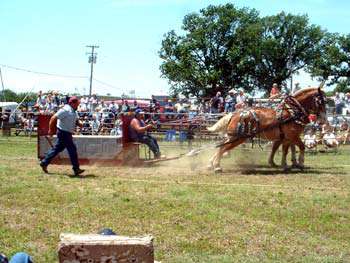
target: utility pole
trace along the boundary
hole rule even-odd
[[[289,93],[292,94],[293,94],[294,90],[293,85],[293,76],[292,67],[293,69],[292,60],[292,53],[290,53],[288,61],[288,65],[289,63],[288,67],[291,73],[290,78],[290,89]]]
[[[93,64],[96,64],[97,55],[98,54],[94,52],[95,50],[95,48],[99,48],[99,46],[93,45],[89,45],[85,47],[91,48],[91,53],[86,53],[90,55],[89,58],[88,62],[91,64],[90,81],[89,97],[91,97],[92,93],[92,88],[93,72]]]

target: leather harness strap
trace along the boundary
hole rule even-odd
[[[254,131],[247,132],[249,134],[242,134],[242,129],[244,132],[244,128],[240,127],[242,125],[240,122],[238,127],[239,133],[228,133],[226,134],[232,138],[216,146],[218,147],[234,142],[237,140],[242,139],[253,138],[258,135],[262,132],[272,129],[278,126],[280,133],[280,138],[282,141],[285,137],[282,128],[284,124],[291,122],[295,122],[295,123],[303,126],[308,123],[308,113],[300,103],[292,96],[286,96],[278,106],[276,111],[277,119],[278,123],[275,124],[260,130],[258,126]],[[248,112],[252,114],[253,118],[257,123],[259,127],[259,120],[256,113],[252,108]],[[283,112],[287,112],[289,116],[286,118],[284,117]]]

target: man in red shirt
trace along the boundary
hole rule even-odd
[[[274,83],[271,89],[270,94],[270,99],[278,98],[280,95],[280,91],[278,87],[277,83]]]
[[[314,124],[315,122],[316,124],[317,116],[314,114],[309,114],[308,118],[310,123]]]

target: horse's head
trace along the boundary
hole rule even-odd
[[[318,118],[318,121],[322,124],[326,122],[327,121],[326,106],[326,96],[324,91],[319,87],[316,94],[314,95],[313,100],[313,109],[316,114]]]
[[[321,124],[326,122],[327,118],[326,117],[326,96],[323,90],[322,89],[324,82],[317,88],[309,88],[302,90],[298,91],[294,94],[293,95],[300,103],[308,114],[315,114],[317,117],[318,122],[322,123]]]

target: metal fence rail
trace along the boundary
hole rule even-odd
[[[222,139],[222,135],[208,132],[206,128],[216,122],[216,121],[225,114],[219,114],[201,113],[197,114],[193,112],[185,113],[177,113],[168,112],[164,113],[146,113],[146,119],[153,122],[155,128],[152,134],[160,140],[171,143],[192,141],[191,143],[198,141],[217,141]],[[121,114],[113,115],[102,114],[98,112],[81,112],[80,114],[83,124],[83,128],[77,130],[77,134],[86,135],[121,135],[122,131]],[[20,112],[15,119],[15,123],[11,123],[0,120],[0,127],[2,136],[10,136],[11,132],[17,135],[22,135],[31,136],[35,134],[37,129],[37,123],[36,119],[39,113],[27,112]],[[350,127],[350,116],[328,114],[328,118],[332,124],[333,130],[336,136],[339,140],[348,133],[346,138],[339,142],[349,144],[349,129],[342,131],[340,126],[346,122]],[[317,137],[319,141],[322,141],[320,133]],[[133,113],[122,113],[129,115]],[[99,115],[97,119],[93,116]]]

